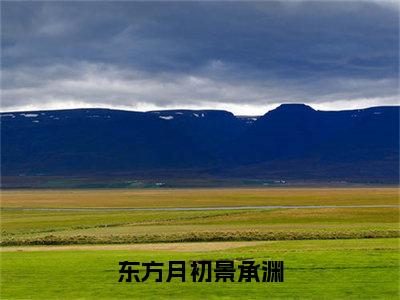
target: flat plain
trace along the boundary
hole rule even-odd
[[[349,240],[282,241],[272,241],[250,246],[241,244],[237,247],[224,249],[215,251],[197,242],[197,248],[185,251],[157,249],[156,244],[152,245],[155,249],[132,250],[114,249],[104,250],[92,249],[74,249],[55,251],[18,251],[2,253],[2,299],[161,299],[263,299],[267,298],[280,299],[398,299],[399,264],[398,239],[351,239]],[[237,275],[234,282],[191,283],[190,269],[187,270],[187,280],[184,284],[178,278],[169,283],[165,282],[165,277],[162,283],[154,282],[154,274],[145,282],[134,283],[119,282],[119,261],[158,262],[166,263],[171,260],[216,260],[227,259],[234,260],[236,264],[248,259],[259,263],[264,260],[283,260],[285,265],[285,282],[237,282]],[[144,276],[144,269],[140,268],[140,275]],[[164,267],[162,272],[166,277],[167,271]]]
[[[399,204],[399,188],[390,188],[265,188],[251,189],[253,188],[209,189],[120,189],[52,190],[5,190],[1,191],[2,199],[2,207],[39,208],[64,208],[90,207],[94,208],[105,207],[137,207],[141,208],[160,207],[202,207],[268,205],[338,205]]]
[[[272,298],[399,298],[399,188],[290,188],[285,189],[244,189],[100,190],[17,190],[2,191],[1,234],[1,294],[4,299],[55,299],[67,294],[68,298],[109,299],[132,297],[155,298],[233,298],[262,299],[267,295]],[[189,283],[161,283],[147,282],[138,284],[118,283],[118,262],[122,260],[159,261],[165,262],[177,258],[189,260],[198,259],[271,260],[284,259],[287,273],[285,283]],[[260,206],[278,206],[270,209],[171,211],[145,211],[111,210],[115,208],[160,208]],[[301,208],[279,208],[278,205],[301,206]],[[386,205],[389,207],[361,207],[366,205]],[[353,207],[323,207],[324,205]],[[61,210],[45,210],[48,208],[61,208]]]

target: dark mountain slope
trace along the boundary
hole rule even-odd
[[[291,105],[282,105],[261,117],[246,131],[236,140],[232,142],[228,152],[232,153],[233,157],[232,161],[239,161],[245,163],[264,161],[274,159],[287,159],[293,157],[302,157],[309,152],[318,142],[323,134],[323,129],[319,127],[321,119],[317,112],[308,106],[300,104],[295,104]]]
[[[220,147],[227,142],[236,138],[248,127],[255,121],[249,118],[237,118],[231,113],[226,111],[206,110],[199,111],[189,110],[166,110],[164,111],[159,111],[149,112],[156,115],[160,118],[164,120],[180,134],[193,141],[200,148],[212,154],[215,159],[216,157],[214,153],[219,151]]]
[[[399,107],[377,107],[363,110],[356,110],[345,112],[338,112],[342,117],[342,126],[332,134],[331,138],[317,150],[325,154],[325,158],[336,161],[375,161],[387,159],[398,159],[399,153]],[[331,119],[335,118],[333,113]]]
[[[255,178],[295,178],[299,179],[350,180],[398,182],[399,144],[399,107],[377,107],[359,110],[341,111],[317,111],[308,106],[300,104],[285,104],[259,118],[237,117],[228,112],[207,110],[198,111],[184,110],[156,111],[144,113],[102,109],[85,109],[5,113],[1,114],[1,171],[3,176],[29,175],[66,176],[81,176],[94,177],[99,175],[116,176],[134,174],[138,176],[145,173],[155,177],[192,176]]]
[[[399,131],[399,107],[379,107],[360,110],[338,111],[317,111],[308,106],[300,104],[285,104],[261,117],[236,140],[231,143],[233,151],[227,151],[231,156],[231,161],[245,163],[251,163],[281,160],[316,159],[329,161],[380,160],[392,157],[398,157]]]
[[[21,113],[9,114],[2,117],[2,174],[68,174],[102,172],[125,172],[133,169],[190,168],[199,165],[208,165],[212,155],[203,151],[196,145],[191,137],[183,134],[168,120],[160,118],[157,114],[104,110],[88,110],[73,110]]]

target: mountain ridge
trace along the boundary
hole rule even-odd
[[[77,109],[12,112],[1,113],[1,136],[2,144],[1,159],[3,176],[27,175],[32,176],[70,176],[127,173],[138,174],[151,171],[156,178],[160,174],[186,172],[195,178],[199,174],[209,176],[255,178],[285,178],[342,180],[398,182],[399,140],[399,106],[381,106],[364,109],[337,111],[321,111],[304,104],[283,104],[259,117],[249,116],[236,116],[225,110],[188,110],[184,109],[141,112],[106,109]],[[356,171],[349,168],[354,162],[362,168]],[[347,175],[337,169],[347,169]]]

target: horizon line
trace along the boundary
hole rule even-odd
[[[58,108],[40,109],[2,110],[0,107],[0,114],[13,113],[35,112],[52,111],[58,111],[81,110],[85,109],[90,110],[109,110],[129,112],[149,113],[153,112],[182,111],[223,111],[231,113],[235,116],[261,116],[283,105],[304,105],[310,107],[316,111],[348,111],[366,109],[374,108],[379,107],[400,107],[400,104],[396,105],[380,105],[370,106],[348,109],[326,109],[328,110],[321,109],[317,109],[311,104],[295,102],[283,102],[279,104],[275,104],[273,108],[266,108],[265,112],[261,114],[236,114],[227,109],[207,108],[172,108],[149,110],[137,110],[126,108],[110,107],[92,106],[88,107],[82,106],[84,107]]]

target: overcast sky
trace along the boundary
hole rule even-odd
[[[306,103],[318,109],[332,110],[399,104],[399,1],[343,1],[227,2],[9,2],[1,1],[2,111],[91,107],[119,108],[133,110],[145,110],[179,108],[213,108],[229,110],[236,114],[249,115],[262,114],[281,103],[294,102]]]

